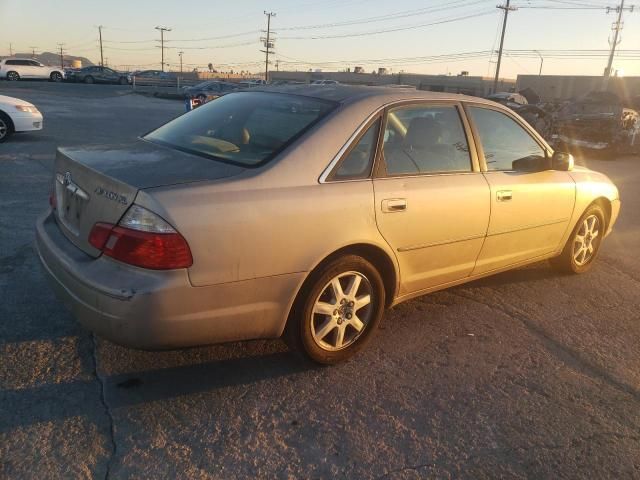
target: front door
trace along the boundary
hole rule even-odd
[[[467,110],[476,132],[486,168],[485,176],[491,190],[491,217],[486,239],[473,273],[483,273],[546,255],[558,249],[573,212],[575,200],[575,183],[567,171],[522,172],[513,170],[512,161],[529,156],[548,156],[546,149],[530,132],[513,117],[495,109],[478,106],[468,106]]]
[[[399,262],[401,280],[400,295],[416,292],[470,276],[484,240],[489,220],[489,187],[475,160],[475,149],[470,149],[458,104],[412,104],[391,109],[386,116],[383,142],[374,183],[376,218],[379,230],[395,252]]]

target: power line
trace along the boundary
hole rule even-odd
[[[480,11],[478,12],[462,16],[441,19],[441,20],[426,23],[395,27],[386,29],[353,33],[329,35],[305,36],[292,36],[280,37],[281,39],[302,40],[316,40],[368,36],[394,32],[423,28],[430,26],[445,24],[484,16],[492,14],[494,11]]]

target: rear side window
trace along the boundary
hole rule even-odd
[[[371,172],[375,149],[378,138],[380,119],[379,119],[369,126],[365,132],[353,146],[349,150],[346,155],[340,162],[328,180],[348,180],[368,178]]]
[[[170,122],[145,136],[147,140],[206,157],[248,167],[260,165],[270,160],[300,135],[321,119],[336,107],[336,103],[307,97],[267,92],[240,92],[226,95]]]
[[[471,160],[467,140],[457,108],[453,105],[435,106],[412,105],[393,109],[388,112],[384,135],[383,150],[386,172],[390,176],[410,174],[432,173],[471,172]]]
[[[523,127],[510,117],[498,111],[479,107],[469,107],[468,109],[477,129],[484,152],[484,156],[488,170],[508,171],[513,170],[512,165],[514,161],[531,156],[538,156],[545,157],[545,151]]]
[[[17,65],[19,64],[17,60],[6,60],[5,63],[7,65]]]

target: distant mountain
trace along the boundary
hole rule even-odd
[[[59,54],[50,52],[45,52],[35,55],[35,57],[30,53],[24,53],[16,52],[13,57],[22,58],[32,58],[46,65],[55,66],[60,66],[60,58]],[[94,65],[94,63],[85,57],[64,54],[64,67],[71,67],[74,60],[79,60],[83,66]]]

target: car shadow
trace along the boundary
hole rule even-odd
[[[467,289],[477,287],[497,287],[522,283],[528,283],[556,278],[564,275],[553,270],[546,262],[541,262],[521,268],[500,273],[449,288],[452,290]]]
[[[155,369],[140,372],[100,377],[99,381],[92,379],[54,384],[50,383],[29,388],[0,391],[0,411],[4,412],[0,417],[0,432],[6,432],[18,427],[28,426],[41,422],[56,421],[78,416],[94,417],[100,414],[101,396],[110,408],[127,407],[242,385],[252,385],[273,379],[301,374],[321,367],[311,364],[285,351],[255,356],[226,359],[192,365]]]

